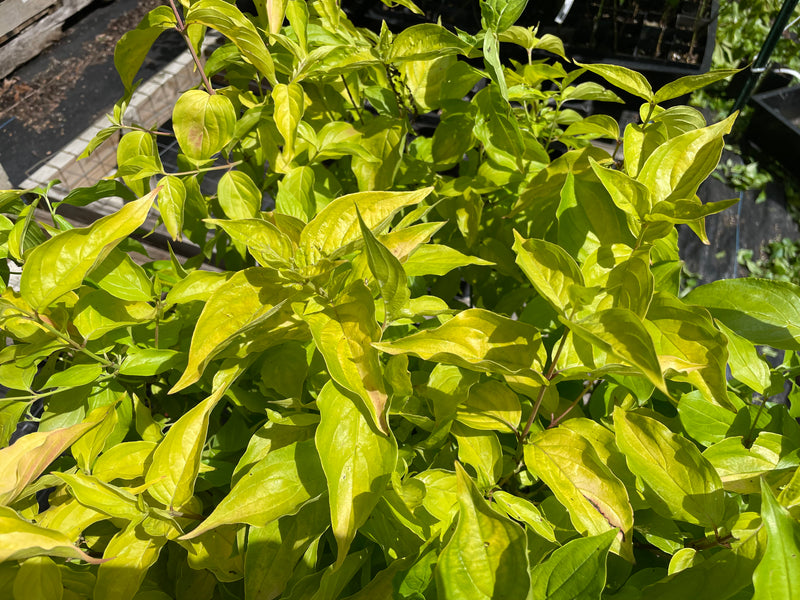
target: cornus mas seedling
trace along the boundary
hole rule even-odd
[[[203,0],[156,8],[116,47],[115,62],[128,92],[87,152],[120,129],[118,176],[54,201],[47,190],[13,190],[0,193],[2,250],[22,282],[0,295],[0,321],[7,344],[0,352],[0,383],[10,390],[0,404],[0,596],[114,599],[557,598],[795,598],[799,592],[798,525],[800,490],[797,392],[800,289],[789,283],[756,279],[716,281],[679,299],[677,225],[686,225],[705,241],[705,220],[732,202],[702,203],[696,191],[716,166],[734,117],[710,125],[691,107],[661,105],[730,74],[727,70],[683,78],[654,91],[644,76],[614,65],[572,65],[557,38],[514,25],[526,2],[482,1],[483,30],[472,34],[427,24],[376,34],[354,27],[334,0],[260,2],[252,16],[221,0]],[[124,115],[137,72],[157,35],[177,27],[196,50],[210,29],[224,38],[172,112],[179,171],[164,170],[152,131]],[[134,263],[131,236],[154,213],[173,239],[187,238],[201,249],[195,258]],[[574,100],[618,100],[613,88],[642,99],[641,120],[624,128],[608,115],[580,116]],[[76,230],[59,214],[61,205],[96,201],[113,194],[128,201],[120,211]],[[773,368],[757,352],[762,345],[785,351],[784,363]],[[39,430],[8,443],[19,422],[37,421]],[[199,186],[211,170],[224,172],[210,195]],[[522,49],[522,62],[501,61],[501,50]],[[769,402],[789,382],[789,405]]]

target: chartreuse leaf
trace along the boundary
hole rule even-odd
[[[388,398],[385,387],[378,352],[371,345],[381,337],[375,317],[374,301],[370,292],[362,282],[356,281],[339,298],[336,303],[322,311],[302,316],[309,325],[317,348],[324,358],[332,379],[341,386],[359,397],[379,430],[389,436],[389,431],[385,413]]]
[[[250,253],[260,265],[276,268],[287,268],[291,266],[295,249],[290,239],[272,223],[262,219],[248,218],[235,220],[217,219],[206,219],[205,222],[211,223],[223,229],[234,241],[245,245]]]
[[[543,240],[533,239],[525,240],[515,231],[515,240],[513,248],[517,255],[516,261],[538,293],[544,298],[561,314],[568,314],[567,309],[572,306],[570,290],[574,286],[584,286],[583,276],[577,263],[564,249],[557,245]]]
[[[191,159],[198,161],[209,159],[223,148],[232,138],[236,120],[236,112],[230,99],[220,94],[211,95],[205,91],[196,89],[185,92],[176,102],[172,114],[174,132],[182,152]],[[201,0],[196,6],[208,0]]]
[[[178,176],[168,175],[158,180],[158,185],[161,189],[158,201],[158,208],[165,227],[173,240],[179,240],[181,237],[184,219],[184,210],[187,192],[184,183]]]
[[[765,475],[768,483],[784,475],[786,471],[776,470],[781,460],[786,457],[796,447],[782,436],[771,432],[761,432],[751,446],[746,447],[741,436],[729,437],[711,446],[704,451],[703,455],[713,466],[719,475],[723,485],[726,490],[742,494],[754,494],[759,492],[759,480]],[[790,468],[798,463],[795,457],[786,467]]]
[[[569,429],[555,428],[535,434],[524,448],[526,468],[545,482],[559,501],[568,511],[573,525],[582,535],[598,535],[612,528],[618,534],[612,543],[612,550],[628,560],[633,560],[632,543],[633,511],[624,485],[603,462],[587,439]]]
[[[176,18],[169,6],[158,6],[146,15],[134,30],[129,31],[123,35],[115,46],[114,55],[114,65],[126,89],[130,91],[133,85],[134,78],[152,45],[161,33],[176,26]]]
[[[727,340],[714,326],[706,310],[698,307],[688,305],[672,295],[663,292],[659,292],[654,295],[647,313],[647,323],[655,326],[649,328],[656,349],[661,370],[665,372],[669,370],[677,373],[670,378],[689,381],[704,393],[709,400],[725,408],[734,409],[727,395],[726,369],[727,357]]]
[[[408,287],[407,277],[402,265],[395,255],[378,240],[365,224],[359,212],[358,217],[364,242],[368,265],[370,270],[380,286],[387,323],[395,319],[410,300],[410,291]]]
[[[277,83],[274,64],[271,56],[264,42],[253,24],[234,5],[214,0],[200,0],[192,4],[186,15],[185,24],[199,23],[215,29],[231,40],[247,60],[256,67],[259,73],[269,81],[273,86]]]
[[[665,517],[712,528],[721,525],[724,514],[724,491],[718,474],[711,464],[689,440],[671,431],[664,425],[654,419],[616,407],[614,411],[614,422],[617,444],[625,456],[630,470],[645,483],[645,497],[654,511]]]
[[[313,440],[306,440],[285,446],[271,452],[254,466],[234,485],[229,494],[218,503],[210,515],[193,531],[185,535],[180,539],[192,539],[218,526],[235,523],[247,523],[255,526],[262,527],[283,516],[294,514],[308,501],[324,492],[326,487],[325,478]]]
[[[0,505],[10,505],[28,484],[38,477],[47,467],[54,460],[83,435],[101,422],[109,409],[102,407],[91,412],[84,421],[73,426],[45,432],[39,431],[23,436],[12,445],[0,450],[0,471],[6,474],[0,481]]]
[[[332,255],[338,251],[343,251],[348,245],[361,239],[361,234],[356,207],[368,228],[376,234],[380,233],[389,223],[392,217],[404,207],[418,204],[430,194],[432,187],[409,192],[369,191],[346,195],[332,201],[310,221],[301,233],[300,244],[301,248],[312,263],[327,255]]]
[[[723,136],[729,132],[737,115],[732,115],[723,121],[701,129],[690,131],[661,143],[647,159],[636,178],[651,191],[653,204],[669,199],[693,198],[699,186],[711,173],[718,163],[724,145]]]
[[[518,497],[501,490],[497,490],[492,493],[492,498],[497,505],[510,517],[527,525],[536,533],[543,538],[551,542],[556,543],[554,528],[552,524],[544,518],[539,509],[530,501],[524,498]]]
[[[110,252],[112,248],[142,225],[155,199],[158,189],[138,200],[127,204],[117,212],[100,219],[88,227],[72,229],[59,234],[33,249],[27,257],[21,274],[20,294],[35,310],[42,310],[63,294],[79,287],[87,273]]]
[[[696,288],[684,298],[685,302],[702,306],[708,309],[714,318],[741,336],[755,344],[762,344],[793,351],[800,350],[800,287],[788,282],[751,278],[720,280]]]
[[[614,531],[607,531],[598,535],[573,540],[561,548],[556,549],[549,558],[531,570],[531,600],[572,600],[578,598],[588,600],[599,600],[606,583],[606,561],[609,549],[615,540]]]
[[[532,326],[482,309],[468,309],[460,313],[437,328],[425,330],[391,342],[373,343],[374,347],[389,354],[411,354],[430,361],[459,366],[472,370],[495,372],[506,374],[535,374],[541,372],[544,360],[544,350],[538,330]]]
[[[600,76],[608,82],[615,86],[648,102],[654,102],[654,94],[652,88],[644,75],[632,70],[618,65],[600,64],[586,64],[576,63],[581,67]]]
[[[6,506],[0,506],[0,564],[6,561],[21,560],[36,556],[48,556],[78,559],[94,564],[103,562],[91,557],[75,546],[67,535],[58,531],[38,526],[20,517],[18,513]]]
[[[313,168],[304,165],[291,169],[278,184],[278,192],[275,199],[275,212],[292,216],[306,222],[313,217],[316,211],[315,206],[314,188],[316,177]]]
[[[89,272],[87,279],[113,296],[124,300],[146,302],[152,300],[153,296],[152,289],[152,284],[143,267],[134,262],[129,255],[118,248],[114,248],[107,256]]]
[[[698,389],[681,397],[677,407],[681,424],[688,435],[702,445],[707,447],[726,439],[729,430],[733,425],[736,413],[730,409],[709,402]]]
[[[274,120],[279,132],[283,138],[289,155],[293,155],[298,125],[303,116],[305,105],[304,91],[301,85],[295,81],[288,84],[279,83],[274,87],[271,94],[274,104]]]
[[[104,482],[94,477],[78,472],[73,474],[63,473],[55,473],[56,477],[65,482],[74,498],[83,505],[113,517],[130,521],[140,521],[146,514],[138,506],[136,496],[120,488]]]
[[[502,466],[503,450],[497,435],[493,432],[475,430],[458,422],[451,424],[451,434],[454,438],[458,447],[458,457],[461,462],[475,470],[479,488],[483,490],[492,488],[497,482],[502,474]]]
[[[113,446],[101,454],[93,464],[92,475],[103,481],[110,482],[116,479],[131,480],[143,477],[149,465],[152,454],[157,446],[156,442],[142,440],[121,443]]]
[[[21,562],[13,587],[14,599],[51,600],[62,600],[64,589],[62,582],[61,572],[57,564],[50,558],[46,556],[30,557]]]
[[[167,541],[167,535],[174,536],[177,531],[168,522],[147,516],[143,521],[132,522],[110,540],[104,551],[103,556],[107,561],[102,564],[98,570],[93,596],[93,600],[101,600],[112,597],[122,600],[132,600],[138,591],[150,567],[155,564],[163,547]]]
[[[408,276],[444,275],[457,268],[470,265],[491,265],[491,262],[477,257],[467,255],[448,246],[436,244],[424,244],[414,250],[403,265],[405,272]]]
[[[187,367],[179,380],[169,392],[174,393],[197,381],[210,361],[236,337],[272,317],[277,321],[275,326],[280,326],[285,319],[281,310],[287,300],[297,293],[297,286],[281,279],[277,272],[268,268],[254,267],[238,272],[215,289],[203,308],[192,336]]]
[[[757,393],[762,394],[771,383],[769,366],[756,350],[754,344],[727,327],[721,320],[714,323],[727,339],[727,347],[729,356],[728,365],[734,378],[744,383]]]
[[[362,526],[381,497],[397,462],[397,442],[391,434],[387,436],[377,429],[362,403],[357,403],[338,389],[333,381],[329,381],[323,388],[317,399],[321,419],[315,435],[315,442],[328,486],[332,530],[337,542],[337,564],[342,564],[358,528]]]
[[[584,340],[628,364],[641,370],[642,374],[658,388],[666,392],[665,385],[657,355],[651,338],[641,319],[629,309],[621,308],[611,308],[593,314],[577,322],[562,320],[575,336]]]
[[[288,515],[272,521],[263,527],[249,526],[245,556],[245,600],[272,600],[282,593],[304,553],[312,542],[320,537],[330,525],[330,511],[326,499],[322,497],[304,504],[295,515]]]
[[[410,26],[397,34],[392,43],[389,58],[392,62],[413,61],[426,61],[450,54],[466,52],[469,48],[467,44],[441,25],[429,23]]]
[[[111,331],[153,319],[157,313],[156,308],[146,302],[121,300],[102,290],[94,290],[87,287],[81,290],[81,296],[75,306],[73,324],[79,333],[87,340],[96,340]]]
[[[469,394],[465,402],[459,404],[456,415],[456,420],[474,429],[491,431],[512,432],[516,431],[521,418],[521,406],[519,398],[508,386],[498,381],[493,380],[476,384],[469,389]]]
[[[151,463],[147,471],[146,480],[154,483],[146,490],[149,495],[169,509],[182,507],[192,497],[196,478],[200,467],[201,452],[204,446],[211,412],[236,378],[244,370],[237,364],[219,369],[214,378],[214,389],[211,395],[179,418],[170,428],[153,453]]]
[[[670,82],[659,89],[655,94],[654,103],[659,104],[664,102],[690,93],[701,88],[731,76],[739,72],[739,69],[725,69],[721,70],[711,71],[698,75],[685,76]]]
[[[478,600],[482,599],[525,600],[529,590],[527,550],[527,539],[523,529],[509,519],[502,517],[490,508],[460,464],[456,463],[456,471],[458,486],[458,523],[450,540],[440,554],[436,567],[436,585],[440,597],[456,600]]]
[[[635,215],[641,219],[651,211],[650,192],[646,186],[621,171],[602,167],[594,159],[588,158],[593,172],[600,180],[616,206],[628,214]]]
[[[230,219],[248,219],[256,217],[261,207],[262,197],[261,192],[251,178],[245,172],[233,170],[225,173],[220,179],[217,190],[217,195],[220,206],[225,214]]]

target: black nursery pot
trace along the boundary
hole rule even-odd
[[[753,96],[751,103],[754,110],[746,132],[747,139],[761,150],[775,159],[796,176],[800,177],[800,112],[800,86],[787,87]]]

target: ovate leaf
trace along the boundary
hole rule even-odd
[[[233,134],[236,120],[236,114],[232,102],[225,96],[219,94],[211,95],[202,90],[191,90],[184,93],[175,103],[172,116],[176,138],[184,154],[189,158],[200,161],[208,159],[221,150],[230,140]],[[202,0],[197,4],[201,4],[206,0]]]
[[[383,494],[397,461],[397,443],[392,435],[387,436],[376,428],[372,419],[362,406],[341,392],[330,380],[322,390],[317,399],[321,420],[315,435],[315,442],[328,485],[332,529],[337,542],[337,563],[342,564],[358,528],[362,526]]]
[[[753,577],[755,592],[752,600],[771,600],[777,598],[796,600],[800,597],[800,525],[777,501],[765,481],[761,478],[762,519],[767,531],[767,544],[765,554],[755,570]]]
[[[457,600],[525,600],[529,590],[529,582],[527,554],[527,540],[523,529],[509,519],[502,517],[490,508],[460,464],[456,463],[459,511],[458,523],[452,537],[441,553],[436,568],[436,584],[440,597]]]
[[[258,212],[261,208],[262,196],[261,192],[251,178],[245,172],[233,170],[225,173],[220,179],[217,191],[218,200],[223,211],[229,219],[249,219],[257,216]]]
[[[613,530],[598,535],[576,539],[558,549],[544,562],[536,566],[531,573],[532,600],[598,600],[605,586],[606,576],[606,562],[608,551],[615,538]]]
[[[262,527],[283,516],[296,513],[307,501],[320,495],[326,488],[325,477],[313,439],[288,445],[273,451],[249,470],[217,505],[211,514],[194,530],[180,538],[185,540],[195,538],[203,533],[221,525],[236,523],[247,523],[251,525]]]
[[[546,483],[562,505],[568,509],[571,521],[577,530],[585,535],[598,535],[612,529],[618,533],[612,543],[613,551],[629,560],[633,560],[632,543],[633,511],[625,487],[600,458],[590,443],[582,436],[568,429],[558,428],[543,431],[533,436],[524,449],[526,467]]]
[[[695,445],[685,438],[672,432],[664,425],[654,419],[616,407],[614,411],[614,422],[618,446],[625,456],[630,470],[645,483],[645,496],[654,511],[665,517],[710,527],[719,527],[724,515],[724,492],[719,476],[711,464],[704,458]]]
[[[544,298],[560,313],[567,314],[567,308],[572,305],[570,290],[575,285],[584,286],[583,276],[578,265],[572,257],[558,245],[543,240],[533,239],[525,240],[515,231],[515,240],[513,248],[517,255],[516,262],[521,268],[538,293]]]
[[[33,249],[27,258],[21,276],[20,291],[24,299],[35,309],[41,310],[66,292],[76,289],[90,270],[98,263],[105,258],[113,247],[143,224],[159,190],[155,190],[139,200],[129,203],[115,213],[100,219],[88,227],[78,228],[63,232]]]
[[[90,557],[71,543],[70,538],[63,533],[35,525],[22,518],[13,510],[5,506],[0,506],[0,562],[15,560],[22,560],[35,556],[49,556],[78,559],[95,564],[103,561]]]
[[[124,34],[115,47],[114,56],[114,64],[127,91],[131,90],[134,78],[154,42],[162,32],[175,27],[176,21],[173,11],[167,6],[158,6],[145,16],[136,28]]]
[[[716,281],[696,288],[684,298],[685,302],[702,306],[708,309],[712,316],[739,335],[753,343],[769,345],[777,348],[795,351],[800,349],[800,287],[789,282],[752,278],[737,279]]]
[[[389,354],[412,354],[426,360],[459,366],[472,370],[496,372],[511,374],[540,372],[544,361],[544,350],[538,330],[532,326],[482,309],[469,309],[460,313],[439,327],[422,331],[399,340],[372,344],[378,349]]]

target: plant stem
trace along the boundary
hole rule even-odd
[[[355,102],[344,76],[344,74],[340,74],[341,79],[344,85],[344,87],[352,105],[353,105],[358,116],[359,120],[362,124],[364,123],[362,114],[360,109]]]
[[[174,0],[169,0],[169,3],[177,20],[176,30],[180,33],[187,45],[194,61],[201,75],[205,87],[210,95],[214,95],[215,92],[204,70],[204,67],[197,54],[193,45],[186,32],[187,26],[183,21],[175,3]]]
[[[548,425],[548,429],[555,427],[556,425],[568,415],[591,388],[594,384],[594,381],[588,381],[581,392],[564,412],[560,415],[552,420],[550,424]]]
[[[216,166],[199,168],[194,170],[182,172],[172,173],[173,176],[194,175],[205,172],[213,171],[218,170],[229,170],[238,165],[244,162],[240,160],[232,163],[228,163],[224,165],[220,165]]]
[[[96,361],[107,367],[111,367],[116,366],[111,361],[90,351],[80,344],[76,342],[70,337],[64,334],[54,327],[40,318],[36,316],[25,313],[27,318],[53,335],[65,342],[75,350],[84,354]]]
[[[540,389],[531,413],[519,438],[524,441],[529,432],[542,404],[548,385],[544,384]],[[564,333],[561,338],[559,345],[552,359],[551,364],[545,376],[548,383],[552,380],[555,374],[555,368],[560,355],[563,351],[566,341],[568,330],[565,329]]]

